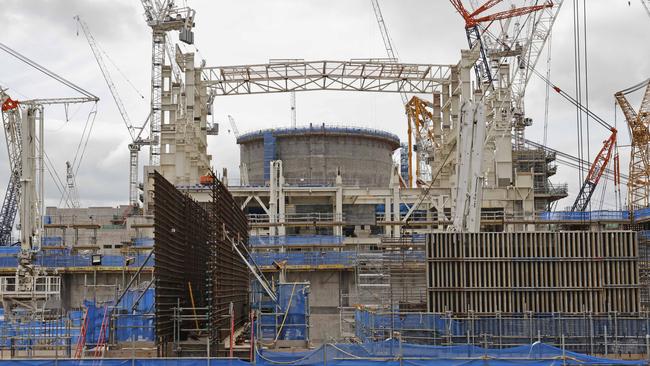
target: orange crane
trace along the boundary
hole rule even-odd
[[[628,193],[628,204],[631,210],[642,207],[648,207],[650,194],[650,79],[645,81],[615,94],[615,98],[617,103],[623,112],[627,121],[631,136],[631,152],[629,166]],[[638,114],[633,108],[624,96],[641,89],[644,85],[646,88]]]
[[[472,50],[478,46],[480,53],[479,57],[474,67],[476,75],[477,81],[492,84],[493,79],[487,54],[483,44],[479,27],[483,23],[488,23],[487,27],[495,21],[508,19],[514,17],[521,16],[547,8],[553,7],[552,1],[545,2],[544,4],[515,8],[486,15],[485,13],[504,0],[489,0],[484,3],[471,12],[466,9],[461,0],[450,0],[451,3],[465,21],[465,29],[469,45]]]

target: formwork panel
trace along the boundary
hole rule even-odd
[[[633,313],[639,311],[639,292],[638,249],[636,233],[630,231],[590,232],[575,232],[470,233],[433,233],[428,235],[426,244],[428,293],[428,310],[432,312],[476,313],[565,312],[587,312],[600,313],[615,311],[622,313]]]

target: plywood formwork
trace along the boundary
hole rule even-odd
[[[615,311],[621,313],[633,313],[639,311],[639,292],[638,247],[636,233],[627,231],[611,232],[528,232],[506,233],[434,233],[428,235],[426,247],[427,262],[428,310],[432,312],[477,313],[563,312],[568,313],[586,311],[596,313]]]

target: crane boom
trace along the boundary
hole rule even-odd
[[[371,1],[376,18],[382,38],[386,51],[388,58],[394,62],[399,62],[399,57],[397,51],[394,46],[391,38],[386,24],[384,20],[378,0],[371,0]],[[400,94],[403,104],[405,105],[409,102],[408,97],[405,92],[401,92]]]
[[[145,126],[136,128],[133,125],[127,111],[107,68],[98,45],[93,36],[87,24],[77,15],[74,18],[80,26],[87,40],[93,54],[120,114],[121,117],[128,131],[131,141],[129,145],[129,204],[134,207],[138,205],[138,192],[137,188],[138,180],[139,153],[141,146],[147,145],[149,141],[140,138]],[[140,130],[137,134],[135,130]]]
[[[121,99],[102,56],[98,46],[87,24],[78,15],[74,17],[80,26],[86,38],[104,79],[109,89],[124,123],[133,141],[135,139],[134,130],[126,109]]]
[[[629,128],[631,136],[631,148],[629,166],[629,178],[627,182],[628,190],[628,204],[631,209],[635,209],[641,207],[647,207],[650,203],[650,79],[645,81],[623,91],[617,92],[615,96],[616,101],[623,112]],[[645,86],[646,88],[638,114],[626,99],[625,95],[639,90]]]
[[[0,89],[0,100],[2,103],[2,118],[10,166],[10,175],[8,185],[0,213],[0,246],[11,245],[12,231],[20,199],[20,180],[22,168],[21,160],[20,156],[22,151],[20,111],[18,107],[18,102],[14,101]]]
[[[603,175],[613,154],[614,154],[614,168],[615,176],[614,181],[617,186],[618,184],[618,155],[614,153],[616,145],[617,132],[616,128],[612,128],[610,137],[603,142],[603,146],[594,160],[576,199],[572,207],[571,211],[585,211],[589,204],[591,198],[597,186],[599,181]]]

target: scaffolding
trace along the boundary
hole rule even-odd
[[[637,357],[648,354],[648,345],[650,341],[650,318],[648,313],[624,314],[615,312],[599,314],[589,312],[573,313],[538,313],[528,312],[517,314],[500,314],[480,315],[471,313],[463,315],[456,315],[449,313],[401,312],[376,312],[361,310],[356,312],[356,336],[363,342],[380,341],[390,338],[392,334],[399,333],[402,340],[409,343],[445,346],[472,345],[487,348],[504,349],[538,342],[558,347],[564,347],[568,350],[594,355]]]

